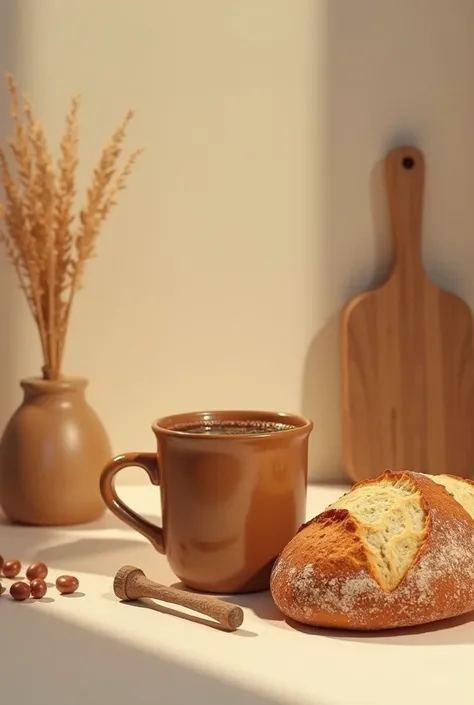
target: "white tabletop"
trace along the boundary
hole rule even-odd
[[[280,703],[323,705],[416,705],[421,703],[471,705],[474,697],[471,673],[474,649],[474,616],[444,623],[440,626],[396,633],[358,634],[290,627],[280,616],[267,593],[231,598],[244,607],[245,617],[242,628],[232,634],[206,625],[182,608],[169,608],[152,601],[146,606],[120,603],[111,591],[112,577],[121,564],[132,564],[142,568],[149,577],[169,585],[176,581],[164,558],[155,553],[146,540],[107,514],[99,524],[73,529],[34,529],[0,524],[0,552],[7,558],[21,558],[25,565],[39,559],[49,564],[51,582],[62,573],[74,573],[81,581],[77,596],[62,597],[51,587],[47,599],[16,604],[6,592],[0,599],[0,675],[1,701],[24,705],[39,701],[53,705],[131,705],[184,705],[191,701],[199,705],[270,705]],[[147,486],[121,487],[121,495],[136,509],[152,517],[159,505],[159,490]],[[347,488],[326,486],[309,488],[308,515],[313,516]]]

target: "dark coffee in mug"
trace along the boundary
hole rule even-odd
[[[203,423],[188,423],[175,425],[172,430],[185,433],[213,435],[244,435],[267,434],[293,429],[295,426],[283,423],[279,423],[266,421],[258,421],[238,420],[225,422],[220,420],[210,420]]]
[[[100,485],[102,497],[109,508],[117,517],[146,537],[158,552],[165,555],[173,572],[187,587],[197,590],[224,594],[267,590],[274,561],[305,521],[307,476],[308,440],[313,427],[312,422],[302,416],[262,411],[212,411],[189,413],[165,417],[153,422],[152,428],[157,440],[157,452],[127,453],[113,458],[103,470]],[[127,466],[137,466],[146,471],[152,484],[161,487],[156,496],[158,514],[161,507],[161,525],[141,516],[122,501],[115,488],[115,475]]]

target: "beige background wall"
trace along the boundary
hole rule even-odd
[[[73,315],[65,371],[90,378],[89,399],[107,425],[116,451],[154,448],[149,422],[159,414],[206,407],[261,407],[305,412],[316,422],[311,451],[312,478],[324,479],[341,475],[337,316],[345,299],[382,277],[390,254],[380,159],[391,145],[412,140],[427,152],[425,261],[433,278],[474,302],[474,8],[472,0],[107,0],[0,0],[0,71],[13,71],[41,114],[51,137],[56,140],[71,93],[83,92],[81,179],[85,179],[106,137],[131,104],[139,110],[128,143],[148,148],[98,245],[98,257],[91,262]],[[36,334],[9,267],[0,264],[0,423],[2,427],[20,399],[18,379],[39,372],[40,360]],[[5,137],[6,105],[0,98],[0,132]]]

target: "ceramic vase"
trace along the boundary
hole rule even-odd
[[[17,523],[40,526],[71,525],[91,522],[99,518],[106,509],[98,487],[101,471],[112,455],[108,437],[99,419],[87,402],[85,394],[88,380],[81,378],[64,378],[57,381],[31,378],[22,380],[23,400],[6,427],[0,442],[0,505],[8,519]]]

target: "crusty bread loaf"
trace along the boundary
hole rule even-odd
[[[309,625],[360,630],[374,630],[417,625],[464,614],[474,609],[474,482],[447,475],[433,476],[404,471],[385,473],[376,479],[360,482],[322,513],[304,525],[284,549],[275,563],[271,578],[271,591],[274,601],[283,614],[295,620]]]

